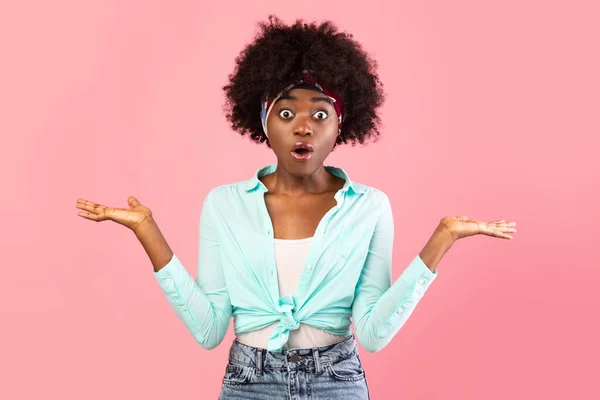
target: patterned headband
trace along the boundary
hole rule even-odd
[[[338,136],[341,132],[343,108],[343,102],[340,96],[334,92],[324,88],[317,82],[311,78],[308,71],[304,69],[302,78],[292,83],[287,86],[273,98],[263,101],[261,105],[261,118],[263,130],[268,139],[267,124],[267,118],[278,98],[295,87],[302,84],[308,84],[313,86],[332,100],[336,112],[338,116]]]

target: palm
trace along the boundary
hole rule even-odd
[[[455,240],[470,236],[481,234],[489,236],[507,239],[512,239],[513,237],[508,233],[512,233],[516,232],[516,222],[512,221],[507,223],[504,219],[490,222],[486,222],[475,220],[471,220],[466,216],[463,215],[459,216],[448,216],[443,218],[440,222],[440,226],[449,233],[453,238]]]
[[[125,226],[134,231],[141,225],[151,219],[152,215],[151,210],[145,206],[139,203],[135,197],[131,196],[127,199],[130,206],[130,209],[108,207],[88,201],[84,199],[78,199],[76,207],[83,210],[77,214],[86,219],[98,222],[106,220],[111,220]]]

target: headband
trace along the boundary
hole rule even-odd
[[[336,112],[338,116],[338,136],[341,132],[343,106],[343,102],[340,96],[334,92],[324,88],[317,82],[311,78],[308,71],[304,69],[302,78],[288,85],[274,97],[266,100],[261,103],[261,121],[263,130],[268,139],[267,124],[267,118],[278,98],[295,87],[304,84],[309,84],[324,94],[332,100]]]

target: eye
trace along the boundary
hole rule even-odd
[[[313,115],[317,117],[317,119],[326,119],[328,117],[328,113],[327,112],[323,110],[316,111]]]
[[[283,118],[283,119],[287,119],[291,118],[294,114],[288,109],[281,109],[279,112],[279,116]]]

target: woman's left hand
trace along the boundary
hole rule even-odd
[[[507,239],[514,239],[509,233],[517,232],[516,228],[516,222],[512,221],[507,223],[504,219],[490,222],[484,222],[475,220],[471,220],[466,216],[462,215],[460,216],[447,216],[441,219],[440,222],[439,228],[447,233],[455,240],[480,234],[495,237]]]

